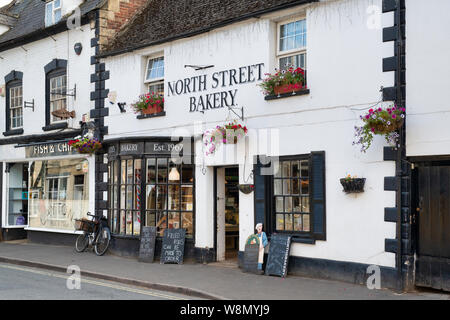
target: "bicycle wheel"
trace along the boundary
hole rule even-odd
[[[102,256],[107,250],[108,249],[111,237],[109,228],[107,227],[101,227],[97,236],[97,240],[96,240],[94,248],[95,252],[98,256]]]
[[[89,242],[89,237],[87,232],[82,233],[84,234],[80,234],[77,238],[75,248],[77,252],[81,252],[85,251],[88,246]]]

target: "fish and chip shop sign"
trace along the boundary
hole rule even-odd
[[[72,155],[78,153],[70,146],[67,141],[65,142],[51,143],[29,146],[25,147],[26,158],[36,158],[52,156]]]

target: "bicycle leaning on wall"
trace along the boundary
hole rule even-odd
[[[103,255],[108,249],[111,237],[110,231],[107,223],[107,219],[102,215],[93,215],[88,212],[87,215],[93,217],[93,220],[83,219],[79,220],[75,220],[75,229],[84,232],[78,236],[76,241],[75,248],[77,252],[81,252],[85,251],[88,246],[93,245],[95,253],[99,256]]]

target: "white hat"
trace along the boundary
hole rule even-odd
[[[260,225],[262,228],[263,224],[262,223],[258,223],[255,227],[256,230]]]

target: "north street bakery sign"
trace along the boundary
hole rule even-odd
[[[53,156],[70,155],[78,153],[68,145],[68,141],[65,142],[49,143],[30,146],[25,147],[26,158],[35,158]]]
[[[199,112],[204,113],[205,111],[228,107],[233,107],[237,106],[237,99],[238,89],[233,88],[234,86],[263,80],[263,71],[264,63],[244,66],[235,69],[231,69],[215,72],[211,75],[201,75],[170,82],[168,82],[168,97],[173,96],[190,95],[189,100],[189,112]],[[206,93],[207,90],[214,90],[217,92]]]

